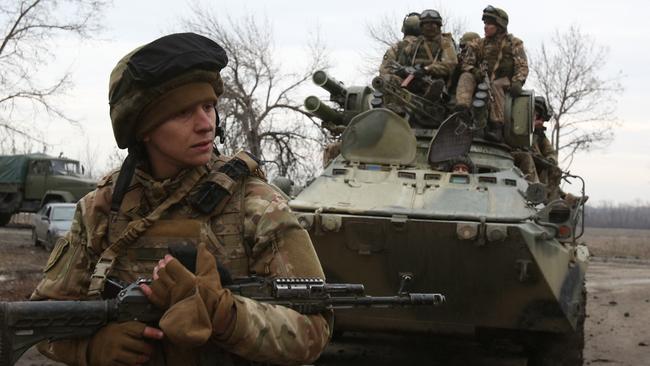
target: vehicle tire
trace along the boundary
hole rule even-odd
[[[584,334],[584,326],[586,315],[586,290],[583,283],[581,307],[577,322],[577,326],[575,332],[550,335],[538,340],[538,344],[535,348],[534,353],[530,359],[530,366],[583,366]]]
[[[11,219],[12,215],[12,213],[0,213],[0,227],[3,227],[7,225]]]
[[[34,246],[40,246],[41,244],[38,240],[36,232],[36,229],[32,227],[31,232],[31,239],[34,244]]]

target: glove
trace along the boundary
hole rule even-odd
[[[90,340],[87,351],[88,365],[99,366],[130,365],[143,364],[149,360],[153,352],[153,346],[146,341],[144,335],[145,324],[137,321],[132,321],[121,323],[110,323],[98,331]]]
[[[519,96],[522,92],[523,85],[522,83],[518,81],[513,81],[510,88],[510,95],[514,98]]]
[[[158,278],[153,281],[151,285],[152,294],[149,297],[149,301],[160,309],[166,309],[184,299],[192,295],[195,291],[196,276],[192,273],[182,264],[177,259],[173,259],[163,267],[159,267],[158,273]]]
[[[223,289],[214,256],[207,249],[202,242],[197,248],[196,275],[192,274],[177,260],[173,259],[158,271],[158,279],[153,281],[151,286],[152,292],[149,298],[153,304],[163,309],[168,308],[159,323],[161,329],[170,341],[174,344],[186,347],[197,347],[207,342],[211,336],[221,339],[227,339],[234,330],[236,318],[236,309],[234,298],[229,290]]]

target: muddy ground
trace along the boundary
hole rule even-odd
[[[585,365],[650,365],[650,259],[632,255],[625,258],[593,258],[587,275],[588,298],[585,332],[586,345],[585,350]],[[13,301],[26,299],[40,278],[40,272],[49,255],[42,248],[33,246],[30,230],[25,228],[0,228],[0,301]],[[422,360],[422,355],[432,351],[431,348],[419,349],[412,344],[400,344],[400,340],[392,340],[394,348],[367,346],[349,346],[344,343],[336,344],[330,347],[319,364],[410,364],[408,354]],[[58,365],[45,359],[32,349],[16,364],[21,366]]]

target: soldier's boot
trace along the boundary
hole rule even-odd
[[[492,122],[490,121],[487,125],[485,133],[485,138],[490,141],[497,142],[502,142],[504,141],[503,136],[503,124],[499,123]]]
[[[453,109],[453,113],[458,113],[458,117],[463,121],[467,123],[471,122],[472,118],[471,110],[469,106],[462,105],[456,104]]]

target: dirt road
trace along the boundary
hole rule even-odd
[[[587,318],[585,332],[586,343],[585,352],[585,365],[618,365],[625,366],[650,365],[650,329],[648,321],[650,317],[650,261],[617,259],[609,260],[595,258],[590,266],[587,278],[588,293]],[[40,270],[49,255],[42,249],[34,246],[31,240],[30,229],[0,228],[0,301],[26,299],[40,277]],[[335,345],[327,351],[324,364],[339,364],[333,360],[340,358],[355,363],[373,356],[378,358],[377,364],[400,364],[409,352],[422,352],[422,350],[410,350],[411,345],[398,346],[397,351],[368,352],[360,346],[346,348]],[[58,365],[45,359],[32,349],[16,364],[21,366]]]

